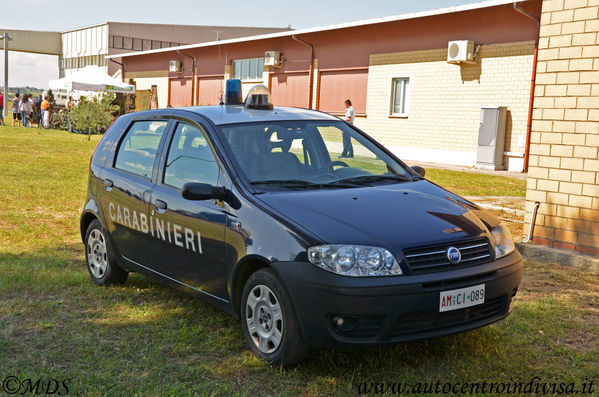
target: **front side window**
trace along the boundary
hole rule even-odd
[[[185,183],[194,182],[209,184],[213,186],[217,185],[219,174],[219,167],[211,148],[203,131],[196,127],[185,123],[179,123],[177,127],[170,146],[166,163],[163,183],[181,190]]]
[[[391,111],[391,115],[396,116],[407,116],[408,111],[409,89],[409,78],[394,78],[392,81],[392,96]]]
[[[167,121],[136,121],[132,125],[123,139],[120,144],[117,153],[114,167],[148,179],[151,179],[154,162],[160,141],[167,125]]]
[[[329,186],[350,187],[368,183],[386,183],[403,182],[412,179],[412,174],[398,162],[360,133],[344,122],[336,121],[279,121],[226,125],[221,127],[222,134],[228,144],[231,155],[237,162],[240,170],[246,177],[248,183],[257,186],[320,188]],[[351,146],[351,156],[344,155],[348,141]]]
[[[264,66],[264,58],[252,58],[250,59],[241,59],[233,61],[233,72],[234,78],[244,80],[263,80],[263,75],[262,77]]]

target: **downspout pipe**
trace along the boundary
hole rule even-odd
[[[124,62],[122,63],[115,60],[111,58],[110,57],[110,61],[111,61],[121,66],[121,76],[123,83],[125,80],[125,70],[126,70]]]
[[[528,243],[533,241],[534,229],[536,221],[537,213],[540,206],[540,202],[535,202],[532,213],[530,225],[528,235],[523,241],[523,243]]]
[[[192,75],[191,104],[192,106],[196,106],[195,99],[196,72],[196,57],[186,54],[178,50],[176,52],[180,55],[190,58],[192,61]]]
[[[521,4],[524,2],[522,1],[518,2],[514,2],[513,4],[513,8],[518,12],[536,21],[538,25],[539,23],[540,25],[540,17],[538,17],[535,15],[521,8],[520,5]]]
[[[538,33],[535,42],[531,83],[531,87],[530,91],[528,112],[526,132],[526,138],[523,169],[523,173],[528,171],[530,152],[531,135],[532,125],[532,120],[534,105],[534,94],[536,83],[536,77],[538,54]],[[522,2],[514,2],[513,5],[514,10],[529,18],[534,20],[537,24],[538,28],[540,25],[540,18],[525,10],[519,7]]]
[[[309,71],[309,89],[308,108],[311,109],[312,107],[313,91],[314,69],[314,64],[315,48],[313,44],[305,41],[299,38],[295,35],[291,35],[292,39],[311,48],[310,62]]]

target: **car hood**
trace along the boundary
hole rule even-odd
[[[454,241],[487,234],[490,227],[499,222],[497,218],[481,210],[473,204],[425,180],[419,181],[354,188],[267,192],[258,195],[259,199],[281,215],[291,220],[329,244],[358,244],[384,247],[395,253],[405,248]]]

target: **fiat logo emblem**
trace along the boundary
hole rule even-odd
[[[452,246],[447,249],[446,254],[447,257],[451,264],[457,264],[461,262],[462,257],[461,252],[457,248]]]

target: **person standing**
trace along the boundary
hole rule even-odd
[[[4,118],[3,114],[4,102],[4,98],[1,92],[0,95],[0,125],[4,125]]]
[[[350,158],[354,158],[353,147],[351,140],[351,135],[347,132],[343,132],[343,151],[340,157]],[[344,119],[348,124],[353,124],[355,117],[354,109],[350,99],[345,99],[345,105],[346,111]]]
[[[29,94],[28,96],[28,100],[30,107],[29,106],[30,111],[28,120],[29,126],[31,129],[33,127],[35,107],[35,105],[32,94]]]
[[[21,116],[21,120],[23,128],[28,126],[28,119],[31,112],[31,105],[28,99],[28,95],[24,94],[20,102],[19,107],[19,112]]]
[[[43,121],[43,126],[44,130],[49,128],[50,118],[50,108],[49,97],[45,96],[43,101],[42,102],[40,108],[41,106]]]
[[[33,98],[34,104],[34,112],[35,118],[37,122],[38,128],[40,128],[42,123],[41,118],[41,104],[42,98],[41,94],[38,96]]]
[[[16,93],[14,98],[12,102],[12,111],[13,115],[12,124],[13,128],[17,123],[17,126],[21,126],[21,115],[19,110],[20,104],[20,97],[19,93]]]

